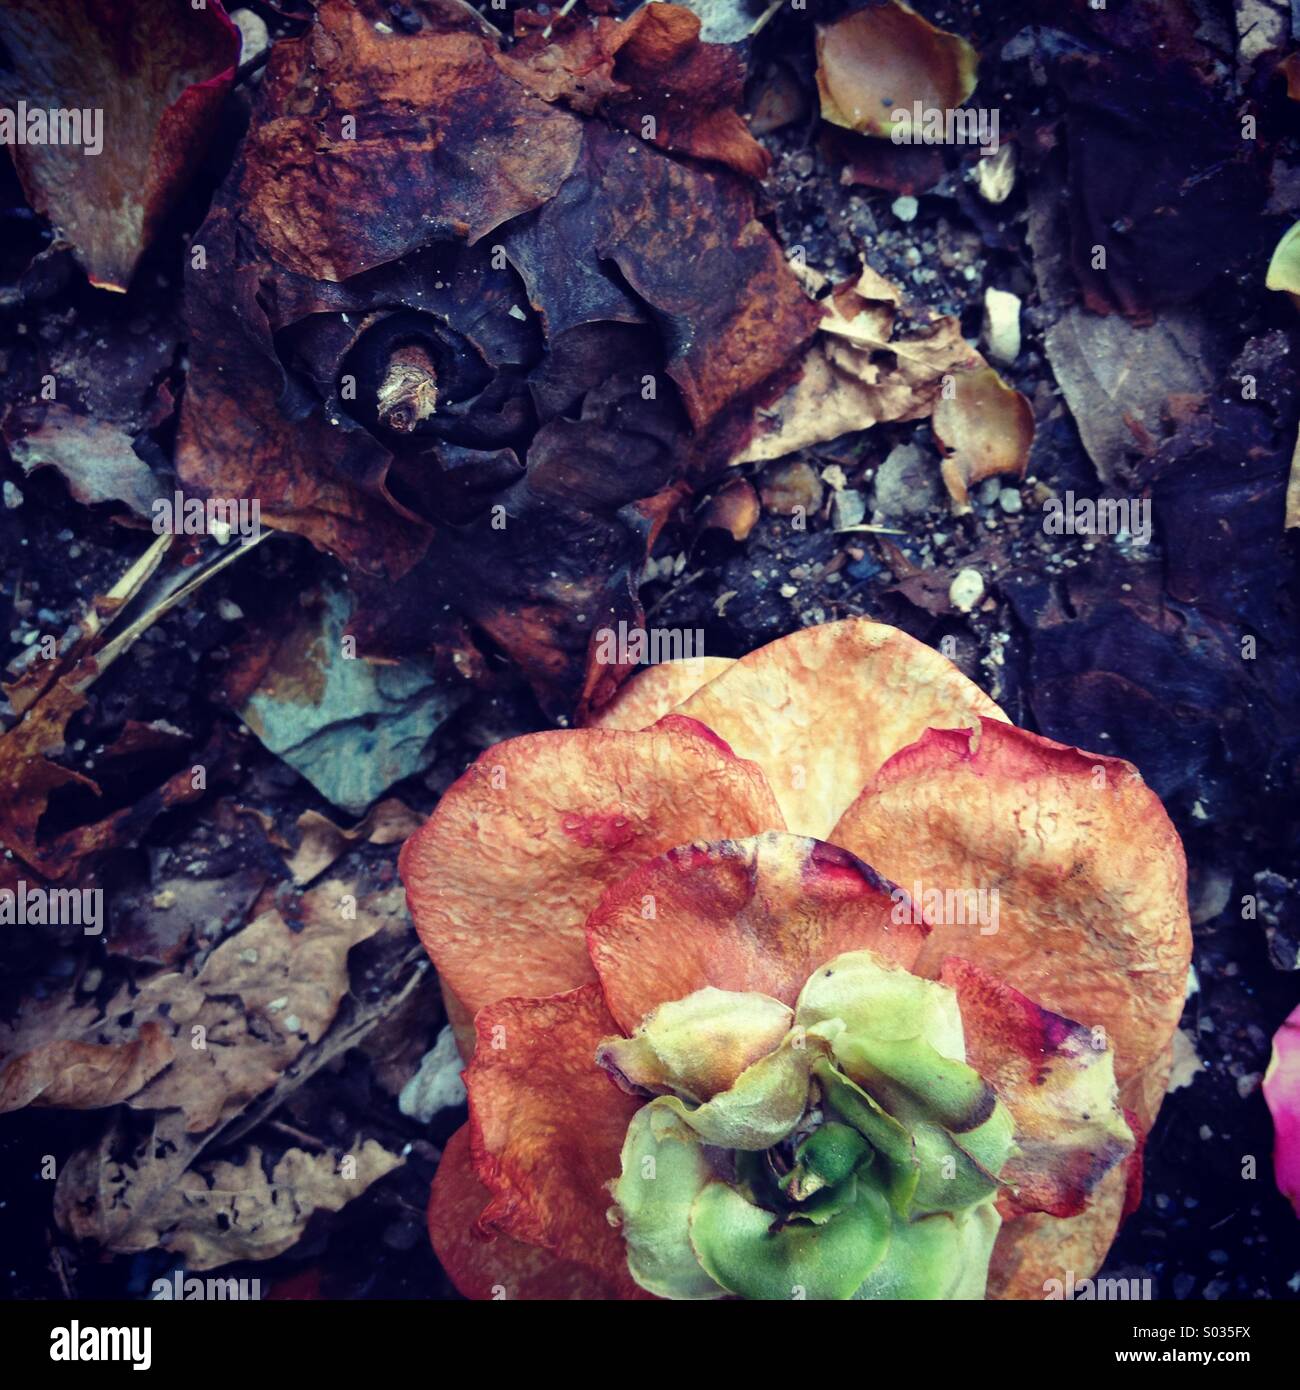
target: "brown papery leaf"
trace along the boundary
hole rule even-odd
[[[126,986],[100,1010],[62,1000],[57,1010],[32,1002],[0,1039],[0,1110],[32,1104],[87,1109],[124,1102],[134,1109],[182,1111],[187,1133],[201,1133],[239,1113],[251,1100],[269,1089],[304,1050],[324,1037],[348,988],[347,954],[351,947],[392,923],[406,922],[400,890],[392,890],[364,909],[346,907],[347,883],[331,880],[301,901],[308,928],[295,933],[276,910],[265,912],[188,970],[163,969],[136,987]]]
[[[153,1205],[148,1216],[122,1231],[112,1250],[126,1252],[164,1248],[183,1256],[188,1270],[205,1271],[239,1260],[269,1260],[298,1242],[312,1213],[319,1210],[335,1212],[366,1191],[374,1182],[401,1165],[403,1160],[371,1138],[345,1155],[313,1154],[294,1148],[282,1155],[268,1176],[261,1151],[253,1145],[239,1162],[220,1160],[188,1170]],[[56,1210],[66,1228],[77,1230],[71,1214],[78,1205],[98,1206],[103,1178],[95,1149],[76,1156],[57,1192]]]
[[[51,109],[78,113],[81,143],[22,142],[6,137],[28,201],[51,220],[57,236],[70,243],[93,284],[124,292],[140,257],[196,168],[233,80],[241,40],[218,0],[204,7],[160,5],[153,0],[123,0],[108,6],[97,0],[8,0],[0,10],[0,40],[13,64],[0,71],[0,103],[15,110],[22,101],[29,122],[36,111],[47,117]]]
[[[855,284],[841,287],[825,300],[819,335],[807,352],[799,379],[770,407],[759,410],[749,442],[731,460],[733,464],[774,459],[886,421],[915,419],[930,415],[942,390],[943,380],[982,360],[962,336],[959,320],[944,316],[908,338],[892,338],[895,313],[901,296],[897,288],[867,267]]]

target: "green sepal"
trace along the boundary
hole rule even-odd
[[[882,1195],[867,1183],[857,1183],[853,1204],[822,1226],[800,1221],[774,1225],[774,1214],[750,1203],[737,1190],[717,1182],[708,1184],[696,1198],[690,1217],[691,1241],[700,1265],[722,1286],[747,1299],[844,1300],[850,1298],[887,1253],[891,1231],[890,1210]]]
[[[596,1062],[627,1082],[656,1093],[671,1092],[701,1104],[729,1088],[748,1067],[777,1048],[790,1030],[794,1015],[786,1004],[763,994],[734,992],[705,987],[682,999],[665,1003],[651,1013],[630,1038],[615,1037],[601,1041]]]
[[[635,1112],[622,1148],[621,1175],[612,1185],[615,1217],[625,1238],[629,1270],[638,1284],[652,1293],[671,1299],[694,1300],[723,1298],[726,1292],[701,1268],[690,1241],[689,1220],[694,1200],[715,1175],[695,1133],[659,1098]]]
[[[989,1260],[1001,1222],[996,1209],[988,1204],[956,1217],[946,1213],[933,1215],[910,1222],[895,1222],[887,1257],[868,1275],[853,1297],[858,1300],[926,1300],[983,1299]]]
[[[816,971],[805,984],[796,1003],[795,1022],[808,1028],[832,1019],[841,1019],[848,1036],[898,1042],[918,1037],[944,1056],[965,1060],[964,1031],[955,992],[938,982],[922,979],[868,951],[843,953]]]
[[[772,1147],[791,1134],[806,1110],[812,1062],[824,1054],[827,1044],[817,1034],[794,1028],[776,1051],[745,1069],[730,1088],[703,1105],[693,1107],[675,1097],[661,1097],[708,1145],[737,1150],[761,1150]]]
[[[920,1163],[913,1138],[902,1124],[884,1111],[870,1096],[824,1058],[814,1062],[814,1074],[821,1087],[824,1105],[863,1135],[873,1148],[884,1170],[881,1176],[890,1204],[899,1215],[907,1217],[920,1177]]]

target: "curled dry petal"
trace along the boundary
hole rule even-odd
[[[629,731],[647,729],[734,663],[730,658],[701,656],[661,662],[645,668],[624,684],[613,699],[588,719],[588,727]]]
[[[541,733],[510,740],[488,751],[444,796],[427,824],[404,844],[400,864],[417,930],[447,988],[471,1016],[483,1005],[513,994],[547,996],[594,979],[584,933],[585,919],[609,884],[668,848],[697,839],[753,834],[781,823],[779,811],[759,770],[690,732],[576,730]]]
[[[991,476],[1010,474],[1023,479],[1035,433],[1033,413],[1027,398],[1006,384],[994,368],[984,365],[974,370],[953,373],[953,394],[940,397],[931,417],[934,434],[947,453],[941,471],[950,496],[962,509],[968,506],[968,489]]]
[[[907,888],[918,882],[956,891],[998,889],[995,930],[937,921],[915,968],[934,977],[949,954],[971,960],[1046,1007],[1091,1027],[1100,1026],[1115,1049],[1115,1070],[1126,1102],[1148,1127],[1155,1111],[1149,1096],[1133,1096],[1144,1069],[1163,1058],[1182,1009],[1191,948],[1182,844],[1159,801],[1128,762],[1071,748],[986,718],[976,739],[968,731],[932,729],[886,764],[837,825],[831,837]]]
[[[741,757],[754,760],[765,772],[792,832],[838,841],[829,831],[884,762],[933,726],[973,725],[977,716],[1006,719],[989,697],[937,652],[896,629],[864,619],[851,619],[802,630],[752,652],[683,703],[679,712],[708,726]],[[868,848],[845,845],[892,878]]]
[[[908,128],[914,103],[920,102],[924,108],[946,111],[961,105],[974,90],[979,56],[963,38],[935,27],[900,0],[889,0],[853,12],[817,32],[817,78],[823,118],[837,125],[868,135],[889,136],[894,128],[893,113],[901,110],[909,119],[901,123]]]
[[[480,1011],[476,1019],[478,1045],[465,1077],[469,1095],[471,1142],[475,1170],[492,1197],[477,1221],[484,1233],[498,1231],[543,1247],[559,1257],[585,1265],[628,1293],[635,1287],[627,1271],[622,1238],[606,1221],[606,1188],[619,1175],[621,1151],[629,1123],[642,1102],[619,1089],[593,1062],[600,1042],[616,1030],[597,985],[592,984],[544,999],[505,999]]]
[[[1274,1038],[1271,1058],[1263,1083],[1263,1093],[1273,1118],[1275,1133],[1274,1163],[1278,1189],[1291,1203],[1300,1216],[1300,1006],[1283,1023]]]
[[[611,1011],[624,1032],[631,1033],[656,1008],[705,988],[763,994],[793,1006],[805,980],[821,964],[843,952],[870,948],[886,959],[909,967],[923,944],[925,927],[909,920],[895,925],[892,887],[854,856],[810,838],[771,832],[753,839],[684,845],[645,864],[612,885],[588,918],[587,935],[592,960]]]

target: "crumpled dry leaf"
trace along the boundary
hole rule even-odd
[[[362,840],[373,845],[385,845],[403,842],[422,822],[422,818],[397,798],[388,798],[376,804],[356,826],[344,829],[319,812],[309,810],[302,813],[296,823],[301,835],[298,846],[285,861],[295,882],[300,885],[310,882],[331,865],[352,845]]]
[[[77,1153],[64,1165],[55,1193],[55,1214],[60,1227],[78,1240],[92,1241],[109,1250],[132,1251],[155,1248],[158,1242],[155,1211],[187,1171],[212,1147],[228,1148],[272,1114],[314,1076],[351,1049],[376,1036],[381,1026],[413,1007],[430,978],[419,951],[406,948],[409,927],[398,897],[390,890],[369,891],[362,881],[351,886],[359,918],[376,918],[379,928],[369,935],[377,942],[383,934],[402,943],[396,973],[365,984],[355,977],[329,1027],[318,1043],[306,1043],[268,1089],[223,1123],[198,1134],[188,1127],[185,1110],[138,1111],[122,1109],[98,1142]],[[312,933],[318,901],[328,914],[336,909],[332,898],[315,889],[302,899],[306,935]]]
[[[975,88],[978,55],[965,39],[933,26],[901,0],[885,0],[849,14],[817,31],[817,79],[823,119],[863,134],[888,137],[894,128],[893,112],[907,112],[904,129],[910,129],[914,102],[920,102],[924,109],[946,111],[961,106]]]
[[[41,0],[8,0],[0,10],[0,39],[9,61],[0,73],[0,98],[5,106],[101,112],[98,154],[85,153],[95,142],[18,144],[6,138],[28,201],[53,222],[57,235],[71,243],[92,284],[124,292],[140,257],[195,170],[234,77],[240,41],[219,0],[202,7],[168,7],[141,0],[105,6],[97,0],[64,0],[53,6]]]
[[[301,901],[308,928],[294,933],[278,911],[268,910],[213,950],[196,970],[163,969],[136,987],[127,985],[99,1011],[92,1006],[30,1006],[0,1043],[5,1064],[0,1074],[0,1111],[32,1103],[82,1109],[121,1103],[143,1110],[181,1110],[189,1134],[205,1131],[236,1114],[275,1082],[306,1048],[322,1039],[348,989],[347,954],[351,947],[404,916],[400,890],[392,890],[368,910],[345,915],[342,904],[349,885],[336,879],[319,887]]]
[[[74,500],[86,505],[121,501],[138,517],[149,518],[153,501],[165,494],[162,483],[133,449],[130,436],[114,425],[90,416],[84,416],[59,403],[12,407],[3,418],[3,437],[10,454],[28,475],[39,469],[53,466],[64,479]]]
[[[754,139],[740,114],[747,64],[737,48],[727,43],[700,42],[701,19],[689,9],[672,3],[642,4],[624,23],[605,18],[561,21],[550,38],[538,33],[497,59],[502,67],[547,101],[560,101],[586,114],[595,111],[640,137],[647,116],[653,119],[653,133],[645,136],[661,148],[724,165],[756,178],[764,177],[771,163],[767,151]],[[516,24],[524,23],[527,12],[516,12]]]
[[[42,835],[40,825],[52,794],[61,788],[80,787],[99,795],[95,781],[56,760],[65,750],[67,725],[86,704],[89,687],[145,630],[243,552],[238,546],[190,573],[174,570],[167,574],[156,602],[114,632],[113,626],[157,572],[174,539],[164,534],[130,566],[117,583],[91,603],[51,658],[37,657],[4,690],[21,719],[0,736],[0,782],[8,791],[0,806],[0,841],[37,874],[53,883],[69,880],[102,851],[132,840],[165,809],[193,800],[202,793],[187,767],[131,803],[99,820],[48,836]],[[219,729],[197,759],[206,766],[219,766],[225,737]]]
[[[239,1260],[269,1260],[299,1241],[313,1212],[320,1210],[336,1212],[404,1162],[372,1138],[342,1156],[291,1149],[278,1160],[268,1176],[262,1151],[252,1145],[239,1163],[221,1160],[186,1171],[152,1208],[148,1220],[138,1223],[124,1240],[112,1247],[118,1254],[163,1248],[183,1256],[189,1271],[205,1271]],[[95,1163],[78,1154],[56,1192],[56,1217],[65,1229],[76,1230],[72,1209],[112,1180]]]
[[[0,1024],[0,1114],[31,1106],[72,1109],[95,1109],[116,1104],[135,1094],[174,1059],[175,1049],[167,1030],[157,1022],[144,1023],[133,1038],[112,1044],[94,1040],[102,1031],[96,1026],[101,1014],[93,1004],[72,1005],[63,996],[29,1003],[15,1022]]]
[[[609,696],[622,673],[589,659],[595,629],[641,618],[635,590],[647,548],[678,496],[672,485],[684,468],[706,472],[728,421],[743,429],[754,397],[800,352],[818,318],[757,217],[750,184],[728,170],[662,154],[654,144],[554,102],[616,101],[609,82],[652,93],[656,140],[714,156],[725,102],[705,121],[695,97],[706,80],[736,92],[734,57],[697,45],[693,19],[664,4],[626,24],[541,49],[528,40],[505,55],[474,12],[444,0],[416,11],[406,33],[392,30],[380,0],[327,0],[306,35],[275,44],[244,150],[197,237],[207,261],[187,276],[192,358],[178,441],[178,468],[187,489],[260,500],[264,522],[303,534],[347,564],[363,607],[354,626],[364,653],[394,657],[429,650],[482,664],[474,644],[484,636],[521,666],[552,714]],[[585,96],[563,61],[590,38],[612,75]]]
[[[960,509],[968,509],[968,490],[990,476],[1009,474],[1024,478],[1035,432],[1032,409],[1026,397],[1006,384],[994,368],[986,365],[954,374],[952,394],[942,396],[933,409],[932,424],[934,435],[947,452],[941,472],[950,496]]]
[[[751,439],[731,459],[732,464],[770,460],[886,421],[915,419],[929,416],[940,396],[943,376],[977,367],[984,360],[962,336],[960,322],[954,317],[939,317],[922,332],[894,340],[892,335],[900,291],[867,266],[855,284],[842,286],[824,300],[819,334],[805,356],[799,378],[775,403],[758,411]]]

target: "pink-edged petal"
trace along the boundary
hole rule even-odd
[[[772,832],[755,838],[686,845],[664,854],[610,886],[588,921],[588,947],[611,1011],[624,1032],[631,1032],[653,1008],[708,986],[739,993],[763,993],[793,1006],[804,983],[818,966],[846,951],[868,949],[906,967],[917,957],[926,933],[925,923],[914,920],[910,902],[864,863],[839,848],[807,837]]]
[[[780,824],[780,813],[759,769],[732,756],[711,738],[682,728],[666,731],[559,731],[522,736],[491,748],[447,791],[431,817],[402,847],[400,866],[417,932],[465,1015],[505,996],[547,996],[595,979],[585,943],[584,921],[607,885],[668,848],[699,838],[753,834]]]

